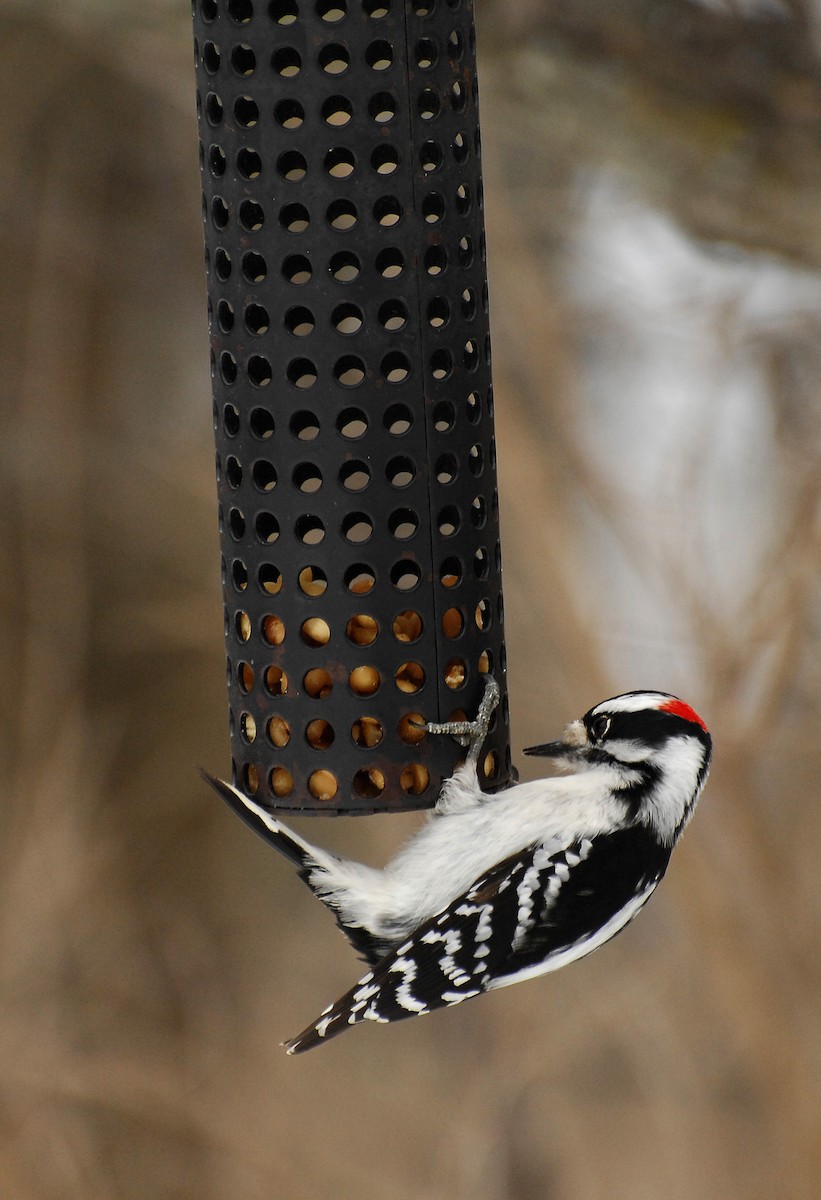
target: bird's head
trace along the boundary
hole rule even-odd
[[[568,725],[559,740],[526,749],[525,754],[550,757],[571,771],[606,770],[615,781],[614,790],[628,803],[633,818],[653,827],[663,841],[673,843],[688,821],[706,779],[712,753],[712,740],[704,722],[686,702],[664,692],[636,691],[605,700]]]

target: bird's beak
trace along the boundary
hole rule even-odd
[[[568,759],[577,758],[589,748],[589,742],[585,728],[581,720],[576,720],[567,726],[561,739],[551,742],[523,749],[524,753],[531,756],[538,756],[559,759]]]

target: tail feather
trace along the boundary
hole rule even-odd
[[[212,786],[217,793],[250,827],[302,872],[318,865],[312,846],[282,824],[266,810],[231,785],[201,770],[202,778]]]
[[[351,880],[351,869],[361,872],[368,870],[360,865],[346,862],[317,847],[313,846],[280,822],[267,810],[229,784],[201,770],[202,777],[243,820],[251,828],[295,866],[300,877],[315,895],[333,914],[338,925],[359,956],[371,965],[377,963],[394,943],[395,939],[376,934],[365,924],[344,917],[340,910]],[[343,884],[339,875],[347,869],[349,879]]]

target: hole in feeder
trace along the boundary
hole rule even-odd
[[[282,668],[278,666],[269,666],[264,673],[264,681],[265,687],[269,694],[273,696],[283,696],[287,694],[288,688],[288,681],[287,676]]]
[[[479,361],[479,349],[478,344],[474,339],[470,339],[465,342],[463,353],[463,362],[465,369],[472,372],[477,369]]]
[[[360,544],[366,542],[373,535],[373,524],[370,518],[364,513],[351,513],[344,518],[342,524],[342,532],[344,537],[353,544]]]
[[[389,383],[396,384],[404,382],[410,374],[410,362],[406,356],[398,351],[390,351],[383,359],[380,365],[383,376]]]
[[[273,615],[268,615],[263,619],[262,626],[262,634],[265,641],[269,644],[275,646],[281,645],[285,637],[285,626],[283,621],[279,616]]]
[[[235,589],[240,592],[246,590],[248,585],[248,575],[247,568],[244,562],[239,559],[235,559],[232,563],[232,579]]]
[[[294,528],[296,536],[303,544],[312,546],[320,543],[325,535],[325,528],[323,522],[317,515],[305,514],[297,518]]]
[[[369,696],[374,694],[378,689],[381,683],[381,678],[377,669],[371,666],[362,666],[352,669],[349,678],[349,685],[352,692],[359,696]]]
[[[377,254],[375,261],[376,269],[383,278],[390,279],[397,278],[402,272],[404,268],[404,258],[400,250],[394,246],[384,249]]]
[[[222,300],[218,302],[217,313],[217,319],[221,332],[228,333],[233,329],[234,321],[234,310],[230,303],[226,300]]]
[[[258,106],[251,96],[245,95],[241,95],[234,101],[234,114],[238,125],[245,128],[249,128],[253,127],[257,124],[259,117],[259,111]]]
[[[315,324],[313,315],[309,309],[300,306],[288,309],[285,314],[284,323],[286,330],[291,334],[298,337],[303,337],[313,332]]]
[[[488,552],[484,547],[480,547],[474,554],[473,563],[473,570],[474,576],[478,579],[483,580],[488,578],[490,567],[490,562]]]
[[[456,690],[462,687],[466,681],[467,671],[466,665],[463,660],[454,658],[449,661],[446,665],[444,673],[444,679],[448,688]]]
[[[266,261],[262,255],[253,251],[249,251],[244,254],[242,260],[242,273],[248,283],[260,283],[266,278],[267,272],[267,265]]]
[[[419,158],[422,169],[429,174],[433,173],[441,167],[443,159],[443,154],[442,147],[437,143],[433,141],[427,141],[422,146],[419,153]]]
[[[227,160],[224,152],[220,146],[216,144],[212,144],[209,148],[208,157],[209,169],[214,177],[219,178],[223,176],[225,172],[227,164]]]
[[[386,476],[390,484],[396,488],[405,488],[412,483],[416,475],[416,466],[408,456],[397,456],[389,461],[386,467]]]
[[[447,269],[447,253],[444,247],[439,245],[429,246],[424,255],[424,267],[427,274],[431,276],[436,276],[441,274]]]
[[[387,124],[396,116],[397,106],[397,100],[389,93],[381,92],[374,95],[369,102],[368,111],[372,119],[378,124]]]
[[[312,796],[321,801],[329,801],[335,796],[338,789],[337,779],[329,770],[321,769],[311,773],[308,779],[308,788]]]
[[[246,43],[238,43],[232,48],[231,55],[231,64],[235,72],[240,76],[246,77],[250,75],[254,72],[256,65],[256,57],[251,46]]]
[[[483,768],[483,772],[486,779],[494,779],[497,777],[499,770],[498,756],[496,751],[491,751],[484,757]]]
[[[323,699],[330,695],[333,687],[332,679],[328,671],[323,668],[313,668],[306,673],[303,680],[303,686],[308,696],[315,699]]]
[[[441,536],[447,537],[453,536],[458,530],[460,525],[460,518],[458,510],[455,506],[447,506],[440,511],[438,518],[438,530]]]
[[[402,216],[402,207],[398,199],[392,196],[383,196],[376,201],[373,208],[374,219],[383,227],[391,227],[397,224]]]
[[[397,148],[389,144],[383,144],[375,148],[370,159],[372,169],[377,173],[383,176],[391,175],[396,171],[402,159]]]
[[[240,422],[239,411],[233,404],[225,404],[223,411],[223,427],[227,436],[234,437],[239,432]]]
[[[387,40],[375,40],[366,49],[365,57],[368,64],[374,71],[384,71],[390,68],[393,62],[394,53],[392,45]]]
[[[451,85],[450,92],[451,105],[454,111],[459,112],[464,111],[467,101],[467,91],[465,86],[461,81],[457,80]]]
[[[233,488],[239,487],[242,481],[242,469],[236,457],[232,455],[226,459],[225,470],[226,478],[230,486]]]
[[[220,196],[215,196],[212,201],[211,207],[212,219],[214,226],[218,229],[224,229],[229,220],[229,210],[225,201]]]
[[[224,382],[229,385],[235,382],[237,375],[237,365],[234,356],[228,352],[223,352],[220,356],[220,373]]]
[[[249,426],[252,434],[257,438],[261,440],[267,440],[273,435],[275,426],[272,414],[266,409],[260,407],[256,407],[251,410],[249,421]]]
[[[348,622],[346,628],[346,635],[351,642],[356,645],[371,645],[375,640],[378,633],[378,623],[372,616],[364,614],[355,614]]]
[[[288,182],[300,182],[307,173],[307,161],[301,153],[295,150],[289,150],[279,155],[276,164],[276,168],[280,176]]]
[[[291,736],[291,731],[288,722],[283,718],[279,716],[274,716],[268,722],[267,727],[267,735],[271,743],[277,748],[282,748],[288,744]]]
[[[480,655],[477,665],[477,671],[482,674],[488,674],[492,671],[493,660],[491,652],[486,649]]]
[[[361,271],[361,263],[357,256],[350,251],[341,251],[330,258],[329,269],[334,279],[341,283],[350,283],[358,277]]]
[[[422,741],[426,735],[425,731],[422,727],[425,723],[425,718],[421,713],[413,712],[402,717],[398,724],[397,730],[400,738],[405,744],[415,745]]]
[[[475,624],[479,630],[486,631],[490,626],[492,622],[492,610],[490,600],[483,598],[477,603],[474,615]]]
[[[279,798],[283,798],[288,796],[292,793],[294,785],[293,777],[287,769],[283,767],[274,767],[269,774],[269,782],[273,794]]]
[[[338,333],[345,335],[351,335],[356,333],[361,329],[363,322],[363,315],[361,309],[353,303],[343,303],[334,309],[331,316],[331,323]]]
[[[453,426],[455,422],[455,410],[453,404],[449,401],[441,401],[434,406],[433,415],[433,421],[435,430],[440,433],[448,432]]]
[[[363,768],[356,772],[353,779],[353,788],[358,797],[365,799],[373,799],[380,795],[385,786],[385,777],[382,771],[374,767]]]
[[[274,109],[274,117],[276,121],[282,128],[290,130],[298,128],[304,123],[304,108],[299,102],[289,97],[277,103]]]
[[[346,586],[352,594],[361,595],[369,593],[375,585],[375,575],[372,569],[368,565],[356,564],[346,570],[343,578]]]
[[[483,529],[487,521],[487,507],[484,496],[476,496],[471,504],[471,521],[476,529]]]
[[[429,88],[424,88],[420,94],[417,101],[417,110],[421,119],[426,121],[435,119],[439,114],[441,107],[441,103],[436,92]]]
[[[452,639],[458,637],[462,632],[464,628],[464,617],[461,610],[457,607],[451,607],[443,614],[442,621],[442,629],[445,636]]]
[[[271,19],[282,25],[288,25],[293,23],[297,20],[298,14],[298,7],[297,0],[271,0],[268,6],[268,12]]]
[[[408,321],[408,311],[403,302],[397,299],[393,299],[381,304],[377,316],[380,324],[390,332],[401,330]]]
[[[437,223],[444,217],[445,207],[444,201],[441,195],[437,193],[431,193],[423,199],[422,209],[423,217],[426,223],[431,224]]]
[[[351,729],[352,740],[358,746],[371,749],[377,746],[383,740],[383,728],[380,722],[374,717],[364,716],[354,722]]]
[[[206,106],[205,106],[207,121],[213,126],[219,125],[223,119],[223,106],[220,98],[216,93],[208,92],[206,99]]]
[[[214,268],[217,276],[221,282],[225,282],[230,278],[232,267],[230,256],[223,248],[218,248],[214,258]]]
[[[435,44],[430,38],[423,38],[416,43],[414,54],[417,66],[421,69],[425,70],[430,68],[435,65],[438,55],[437,49]]]
[[[321,68],[325,73],[334,76],[340,75],[346,71],[350,62],[350,54],[344,46],[336,44],[329,44],[321,49],[318,56],[318,61]]]
[[[413,642],[418,641],[423,630],[423,621],[418,612],[414,612],[412,607],[397,614],[391,627],[397,642]]]
[[[439,348],[432,355],[430,359],[430,365],[431,373],[434,378],[441,381],[448,378],[452,372],[453,366],[453,360],[451,352],[444,348]]]
[[[294,47],[281,47],[272,53],[271,64],[274,72],[285,78],[292,78],[300,72],[302,64],[301,56]]]
[[[310,262],[304,255],[290,255],[283,261],[282,274],[289,283],[296,286],[304,286],[312,277],[312,268]]]
[[[247,147],[243,147],[237,154],[237,168],[240,175],[247,180],[252,180],[258,178],[262,169],[262,161],[258,152],[251,148]]]
[[[326,621],[316,617],[312,617],[305,620],[302,624],[300,631],[303,642],[313,648],[321,647],[327,644],[330,639],[330,629]]]
[[[312,463],[300,463],[294,469],[292,478],[295,486],[302,494],[314,494],[322,488],[323,479],[319,467]]]
[[[252,744],[256,739],[256,723],[254,718],[250,713],[242,712],[240,719],[240,732],[243,739],[247,744]]]
[[[237,681],[240,688],[243,693],[247,694],[252,691],[255,677],[253,669],[248,662],[243,661],[239,663],[237,671]]]
[[[477,443],[470,448],[468,458],[468,463],[471,473],[476,477],[480,476],[484,469],[484,455],[481,446]]]
[[[413,423],[413,411],[408,407],[401,404],[393,404],[385,411],[383,422],[389,433],[394,436],[401,436],[409,431]]]
[[[400,665],[395,674],[395,683],[399,690],[409,694],[413,694],[421,690],[425,682],[425,672],[419,663],[409,661]]]
[[[301,390],[307,390],[315,385],[317,378],[317,370],[315,364],[306,358],[299,358],[289,362],[286,373],[291,384]]]
[[[229,513],[229,529],[231,537],[235,540],[240,540],[244,537],[246,525],[244,516],[240,509],[232,508]]]
[[[278,594],[282,587],[283,583],[283,578],[281,573],[277,567],[269,563],[262,563],[258,570],[258,579],[261,589],[268,594]]]
[[[255,303],[251,303],[245,308],[244,315],[244,320],[246,327],[251,334],[258,336],[268,332],[269,326],[269,315],[267,309],[260,305]]]
[[[458,472],[458,467],[456,459],[453,455],[445,454],[439,457],[436,463],[435,470],[435,474],[437,481],[441,484],[446,486],[452,483],[456,479]]]
[[[478,393],[474,391],[467,396],[465,407],[466,416],[470,423],[475,424],[481,419],[481,402]]]
[[[326,211],[326,219],[329,225],[337,231],[344,232],[353,228],[356,224],[358,215],[356,207],[350,200],[340,199],[331,203]]]
[[[355,158],[353,153],[350,149],[342,147],[331,148],[326,155],[324,161],[325,172],[334,178],[342,179],[347,178],[355,171]]]
[[[306,207],[298,203],[291,203],[283,206],[279,214],[279,224],[291,234],[299,234],[305,231],[310,223],[310,216]]]
[[[308,596],[315,597],[322,595],[328,589],[327,576],[319,566],[311,565],[303,568],[298,575],[298,583],[301,590]]]
[[[356,356],[348,355],[338,360],[334,366],[334,376],[339,384],[345,387],[357,387],[362,383],[365,377],[365,363]]]
[[[448,558],[441,564],[440,571],[440,581],[444,587],[449,588],[457,586],[461,580],[463,571],[462,565],[459,559],[454,556]]]
[[[254,484],[260,491],[267,492],[273,490],[277,482],[277,477],[275,469],[271,463],[266,460],[257,460],[253,465],[252,472],[252,476]]]
[[[328,721],[321,719],[317,719],[310,722],[306,729],[306,739],[311,746],[315,749],[322,750],[326,750],[334,743],[335,735],[333,728]]]
[[[419,518],[415,511],[409,508],[400,508],[391,513],[388,523],[389,529],[392,535],[399,540],[406,540],[412,537],[417,532],[419,525]]]
[[[429,770],[423,764],[411,764],[402,769],[400,776],[400,785],[407,794],[414,795],[420,795],[426,790],[430,782]]]
[[[214,74],[219,70],[221,59],[221,53],[219,48],[213,41],[206,41],[203,45],[202,54],[202,58],[206,71],[210,74]]]
[[[270,384],[272,377],[272,370],[269,362],[264,356],[254,355],[249,358],[247,366],[247,371],[250,381],[254,386],[261,387],[266,387]]]
[[[259,776],[257,768],[254,764],[245,764],[243,768],[243,785],[247,795],[255,795],[259,788]]]
[[[324,101],[321,111],[322,116],[326,123],[335,127],[343,127],[350,122],[353,111],[352,105],[347,98],[340,96],[333,96]]]
[[[409,591],[417,586],[421,578],[421,569],[417,563],[407,560],[400,560],[391,568],[390,577],[392,585],[398,590]]]
[[[252,627],[250,619],[247,612],[241,610],[236,613],[235,622],[235,626],[238,636],[241,641],[246,642],[250,639]]]
[[[340,469],[339,478],[342,485],[347,491],[356,492],[364,490],[370,481],[370,470],[366,463],[356,460],[344,464]]]
[[[364,435],[368,427],[368,418],[364,411],[356,408],[349,408],[340,413],[337,419],[336,426],[338,433],[347,440],[357,440]]]
[[[475,291],[470,288],[465,288],[462,293],[460,304],[462,315],[465,320],[473,320],[477,311],[477,304]]]

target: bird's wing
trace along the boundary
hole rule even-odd
[[[563,845],[536,845],[497,864],[439,914],[423,924],[397,948],[392,950],[358,983],[285,1047],[290,1054],[306,1050],[364,1020],[390,1022],[461,1002],[487,990],[552,970],[593,950],[618,932],[640,909],[662,876],[669,852],[656,862],[655,843],[641,831],[635,836],[582,839]]]

